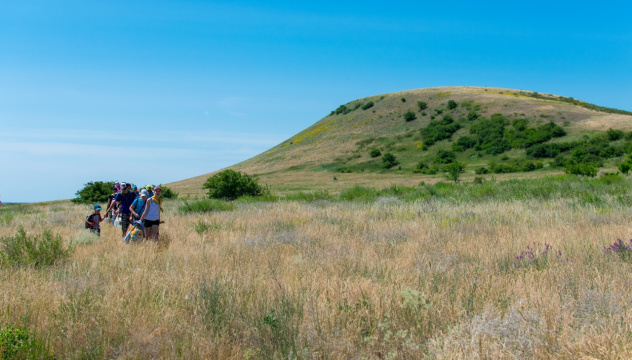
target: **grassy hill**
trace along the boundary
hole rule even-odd
[[[342,105],[313,125],[267,151],[230,168],[259,176],[262,182],[279,192],[325,189],[334,191],[354,185],[374,186],[379,187],[393,184],[414,185],[422,181],[433,183],[444,179],[442,166],[445,161],[436,159],[451,151],[455,160],[465,165],[464,181],[477,176],[477,169],[485,168],[497,178],[536,177],[564,171],[563,167],[556,167],[554,158],[535,158],[527,153],[528,148],[536,144],[521,142],[515,138],[545,127],[553,122],[565,134],[537,143],[573,143],[586,142],[611,128],[626,132],[632,130],[632,113],[598,106],[567,97],[512,89],[473,87],[440,87],[404,91],[358,99]],[[489,151],[489,145],[479,138],[487,129],[473,133],[472,127],[486,126],[484,120],[495,119],[504,124],[502,130],[511,145],[502,151]],[[625,151],[629,136],[623,136],[613,141],[595,145],[616,147],[617,153],[601,159],[601,168],[614,169]],[[210,174],[205,174],[197,177],[169,184],[183,195],[202,195],[201,185]],[[490,169],[490,162],[501,166],[525,165],[525,160],[535,164],[535,171],[520,171],[507,174],[498,168]],[[433,139],[431,128],[441,127],[441,122],[452,122],[454,133],[444,138]],[[383,156],[387,153],[393,154],[398,162],[387,170],[383,165]],[[478,145],[471,148],[455,146],[466,140],[478,140]],[[561,157],[569,158],[573,149],[569,148]],[[377,148],[381,155],[372,157],[370,152]],[[517,132],[521,125],[527,131],[522,133]]]

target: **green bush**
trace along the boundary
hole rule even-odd
[[[371,150],[369,155],[373,158],[379,157],[381,155],[381,151],[377,148],[375,148]]]
[[[414,112],[409,110],[403,115],[405,121],[408,122],[412,121],[416,119],[416,116]]]
[[[610,141],[615,141],[623,138],[625,134],[622,130],[617,130],[610,128],[607,131],[607,135]]]
[[[459,162],[454,161],[444,167],[444,171],[447,173],[447,177],[448,179],[453,181],[457,184],[460,178],[460,174],[464,172],[465,166],[465,165]]]
[[[45,266],[49,266],[63,262],[69,259],[74,250],[71,245],[64,249],[63,241],[60,235],[53,235],[51,231],[46,228],[41,235],[28,236],[24,228],[20,225],[15,236],[0,237],[0,264],[2,267],[13,266],[32,266],[38,268]]]
[[[348,108],[344,105],[341,105],[335,110],[330,113],[330,115],[337,115],[341,114],[343,115],[347,114],[352,111],[352,110]]]
[[[566,173],[569,174],[579,175],[591,177],[596,177],[598,170],[598,166],[593,163],[579,163],[571,161],[567,163],[566,168]]]
[[[390,153],[386,153],[382,156],[383,166],[384,168],[389,169],[399,164],[399,163],[394,155]]]
[[[418,101],[417,104],[420,112],[421,111],[425,111],[423,110],[427,109],[428,105],[427,103],[422,101]]]
[[[374,106],[374,102],[373,101],[369,101],[369,102],[363,105],[362,108],[364,110],[366,110]]]
[[[490,119],[482,119],[477,123],[473,124],[470,129],[470,133],[477,136],[477,144],[475,149],[480,151],[483,150],[487,153],[495,155],[500,154],[511,148],[510,144],[504,137],[504,127],[508,124],[508,120],[501,114],[497,113],[492,115]]]
[[[453,100],[449,100],[447,104],[448,109],[452,110],[457,108],[458,107],[458,103]]]
[[[215,211],[231,211],[235,209],[235,205],[232,203],[217,199],[206,199],[198,201],[191,203],[185,202],[185,205],[179,207],[179,211],[183,213],[203,213]]]
[[[505,163],[500,163],[490,162],[489,167],[490,171],[494,173],[504,173],[527,172],[533,171],[543,167],[542,163],[538,161],[534,162],[526,159],[512,159]]]
[[[76,194],[77,198],[71,200],[76,203],[103,203],[107,201],[108,197],[112,193],[115,186],[115,183],[111,181],[107,182],[98,181],[94,182],[88,182],[82,189],[77,191]]]
[[[461,128],[460,124],[456,123],[450,115],[446,115],[440,120],[434,120],[429,123],[426,127],[421,130],[421,133],[424,139],[424,144],[430,146],[434,144],[435,142],[452,137],[453,134]]]
[[[474,137],[462,136],[452,145],[452,150],[461,152],[474,147],[477,143],[476,139]]]
[[[456,159],[456,155],[451,151],[442,150],[438,150],[437,155],[433,162],[439,164],[449,164],[455,161]]]
[[[0,360],[27,359],[53,359],[44,343],[38,338],[36,333],[20,326],[14,326],[10,324],[4,324],[0,331]]]
[[[173,199],[177,198],[179,194],[170,188],[166,186],[161,184],[162,185],[158,185],[162,188],[161,198],[166,199]]]
[[[234,200],[244,195],[259,196],[267,193],[267,189],[259,185],[257,179],[239,171],[236,171],[228,169],[220,172],[208,178],[202,187],[208,190],[208,197],[217,199]]]
[[[628,173],[632,167],[632,163],[631,165],[629,162],[623,162],[618,164],[618,168],[620,172],[624,174],[628,174]]]

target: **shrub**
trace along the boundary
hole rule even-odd
[[[480,167],[474,170],[477,175],[488,174],[490,170],[485,167]]]
[[[495,155],[500,154],[512,147],[504,137],[504,127],[508,124],[508,120],[501,114],[497,113],[492,115],[491,119],[483,119],[471,126],[470,133],[476,135],[478,139],[476,147],[477,150],[484,150],[489,154],[493,154]]]
[[[63,241],[60,235],[53,235],[51,231],[46,228],[41,235],[28,236],[24,228],[20,225],[15,236],[0,237],[0,264],[2,267],[13,266],[32,266],[38,268],[45,266],[50,266],[67,260],[71,255],[74,250],[70,245],[64,249]]]
[[[162,188],[161,198],[166,199],[174,199],[178,197],[178,193],[174,191],[170,188],[166,186],[161,184],[162,185],[158,185]]]
[[[39,339],[34,331],[32,332],[20,326],[14,326],[10,324],[4,324],[0,331],[0,360],[19,359],[53,359],[43,341]]]
[[[107,182],[98,181],[94,182],[88,182],[82,189],[77,191],[76,194],[77,198],[71,200],[76,203],[103,203],[107,201],[108,197],[112,193],[115,186],[115,183],[111,181]]]
[[[571,161],[566,164],[566,173],[569,174],[579,175],[593,177],[597,175],[598,170],[598,166],[593,163],[579,163]]]
[[[231,211],[235,209],[235,205],[232,203],[224,201],[217,199],[206,199],[198,201],[191,203],[185,202],[185,205],[179,207],[179,211],[183,213],[203,213],[215,211]]]
[[[610,141],[615,141],[620,139],[624,137],[624,132],[621,130],[617,130],[610,128],[607,131],[607,135]]]
[[[421,130],[421,133],[424,139],[424,144],[429,146],[434,144],[435,142],[452,137],[453,134],[461,128],[460,124],[456,123],[450,115],[446,115],[440,120],[434,120],[429,123],[426,127]]]
[[[259,185],[257,179],[239,171],[236,171],[228,169],[220,172],[208,178],[203,186],[204,189],[208,189],[208,197],[218,199],[233,200],[245,195],[255,196],[259,196],[267,193],[267,189]]]
[[[632,166],[630,163],[626,162],[623,162],[618,164],[618,168],[620,172],[624,174],[628,174],[628,173],[632,167]]]
[[[362,108],[364,110],[366,110],[374,106],[374,102],[373,101],[369,101],[369,102],[363,105]]]
[[[409,110],[403,115],[405,121],[408,122],[412,121],[416,119],[416,116],[414,112]]]
[[[500,164],[494,162],[490,162],[489,167],[491,172],[496,173],[508,173],[523,172],[527,172],[542,168],[543,164],[540,162],[533,162],[526,159],[512,159],[506,163]]]
[[[478,120],[479,116],[474,110],[470,110],[467,116],[467,120],[469,121],[473,121]]]
[[[341,114],[343,115],[347,114],[352,111],[352,110],[348,108],[344,105],[341,105],[335,110],[330,113],[330,115],[337,115]]]
[[[399,163],[394,155],[390,153],[386,153],[382,156],[383,166],[384,168],[389,169],[399,164]]]
[[[379,157],[381,155],[381,151],[377,148],[375,148],[371,150],[369,155],[373,158]]]
[[[403,102],[406,102],[406,99],[405,98],[401,98],[402,103]]]
[[[526,130],[528,126],[529,120],[525,118],[521,118],[517,119],[515,119],[512,121],[512,125],[516,131],[524,131]]]
[[[422,101],[418,101],[417,104],[417,105],[419,109],[419,111],[425,111],[423,110],[427,109],[428,105],[427,103]]]
[[[445,166],[444,171],[448,174],[446,175],[448,179],[453,181],[456,183],[458,183],[460,176],[460,174],[464,172],[465,166],[464,164],[455,161]]]
[[[526,155],[535,158],[554,158],[559,155],[560,151],[560,146],[556,143],[546,143],[542,144],[538,144],[531,147],[526,150]]]
[[[457,108],[458,107],[458,103],[453,100],[449,100],[447,104],[448,109],[452,110]]]
[[[433,162],[439,164],[449,164],[455,161],[456,159],[456,155],[451,151],[442,150],[438,150],[437,155]]]
[[[453,142],[452,149],[454,151],[459,151],[461,152],[474,147],[477,143],[476,139],[472,137],[465,136],[461,136],[454,144]]]

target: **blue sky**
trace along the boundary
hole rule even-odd
[[[313,124],[341,104],[362,97],[409,89],[453,85],[505,87],[568,96],[600,105],[632,111],[632,4],[628,1],[589,2],[585,1],[389,2],[205,1],[0,1],[0,200],[7,202],[31,202],[70,198],[89,180],[123,180],[138,184],[171,182],[214,171],[252,157]]]

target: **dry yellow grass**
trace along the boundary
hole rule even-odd
[[[0,270],[0,323],[25,323],[49,342],[51,351],[59,358],[137,358],[232,359],[283,358],[316,359],[578,359],[582,358],[623,359],[632,357],[631,321],[632,294],[630,264],[602,252],[603,246],[630,235],[630,208],[617,206],[593,207],[562,201],[490,202],[455,206],[441,201],[403,203],[394,198],[383,198],[372,204],[319,202],[311,203],[292,202],[239,204],[236,211],[183,216],[176,211],[179,201],[167,203],[161,242],[127,246],[121,242],[120,231],[104,223],[101,239],[90,237],[81,225],[88,206],[58,204],[30,207],[36,211],[8,219],[0,229],[0,237],[12,236],[21,225],[31,234],[45,227],[76,243],[76,250],[70,262],[45,269],[9,268]],[[548,245],[563,254],[559,260],[553,254],[545,266],[514,267],[514,258],[534,242]],[[205,225],[209,230],[199,233],[193,228]]]

